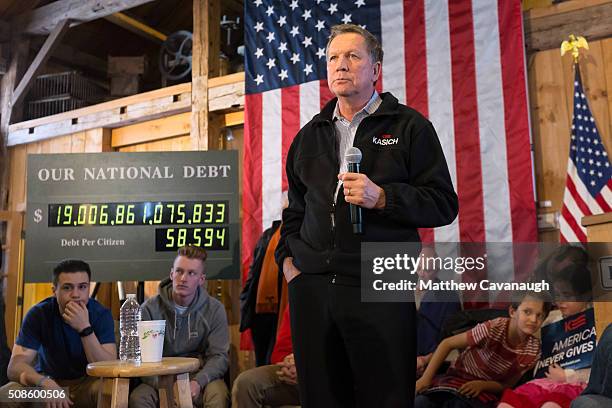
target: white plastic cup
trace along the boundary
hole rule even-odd
[[[141,353],[141,362],[160,362],[162,358],[165,332],[165,320],[152,320],[150,321],[139,321],[137,324]]]

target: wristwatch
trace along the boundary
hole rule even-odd
[[[88,326],[80,332],[79,333],[80,337],[85,337],[91,335],[94,331],[92,327],[90,326]]]

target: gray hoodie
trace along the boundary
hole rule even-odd
[[[223,377],[228,368],[229,331],[225,309],[222,303],[208,294],[201,286],[199,288],[192,302],[184,313],[180,315],[176,312],[175,304],[172,299],[172,282],[169,277],[159,283],[159,294],[145,301],[141,307],[142,315],[142,320],[166,320],[166,331],[164,339],[164,345],[163,356],[172,357],[192,357],[199,358],[201,362],[201,369],[191,377],[197,381],[203,389],[210,382]]]

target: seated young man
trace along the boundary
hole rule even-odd
[[[190,390],[194,405],[209,407],[227,407],[229,403],[229,393],[223,378],[228,368],[229,331],[225,309],[222,303],[208,294],[202,286],[205,280],[205,261],[208,255],[203,248],[192,246],[180,247],[170,272],[170,277],[159,283],[159,294],[147,300],[141,307],[142,320],[166,320],[166,328],[163,352],[163,357],[197,357],[202,362],[200,370],[190,375]],[[155,377],[145,377],[142,382],[131,394],[129,400],[129,407],[158,407],[159,398],[155,383]]]
[[[260,408],[267,406],[300,405],[299,393],[297,383],[297,375],[292,346],[289,312],[289,307],[287,307],[282,317],[271,359],[273,364],[256,367],[242,372],[234,382],[232,392],[232,408]]]
[[[96,406],[98,389],[100,380],[86,375],[86,365],[91,362],[116,359],[116,350],[114,334],[114,323],[110,311],[95,300],[89,298],[91,272],[88,264],[80,260],[64,260],[53,269],[53,296],[46,299],[31,308],[24,320],[14,346],[8,368],[8,377],[12,381],[0,389],[0,395],[7,398],[9,390],[16,390],[24,387],[40,387],[47,390],[51,390],[68,387],[69,392],[63,400],[57,402],[55,406],[63,408],[87,408]],[[5,406],[19,406],[19,404],[8,404]],[[37,362],[35,367],[34,362],[37,357]]]

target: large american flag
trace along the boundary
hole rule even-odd
[[[242,250],[243,273],[248,270],[254,245],[263,230],[281,216],[282,192],[288,188],[284,170],[287,151],[298,130],[311,119],[332,96],[326,84],[325,46],[332,24],[351,23],[363,26],[381,40],[385,53],[379,90],[392,92],[401,102],[413,107],[429,118],[437,130],[460,202],[459,216],[450,226],[421,231],[424,241],[473,242],[528,242],[537,240],[526,82],[521,4],[519,0],[351,0],[245,0],[246,82]]]
[[[595,120],[591,112],[582,86],[579,66],[575,64],[574,99],[572,126],[566,183],[560,220],[560,238],[562,242],[587,242],[586,230],[581,224],[582,217],[594,214],[599,214],[612,211],[612,170],[607,152],[597,129]]]

